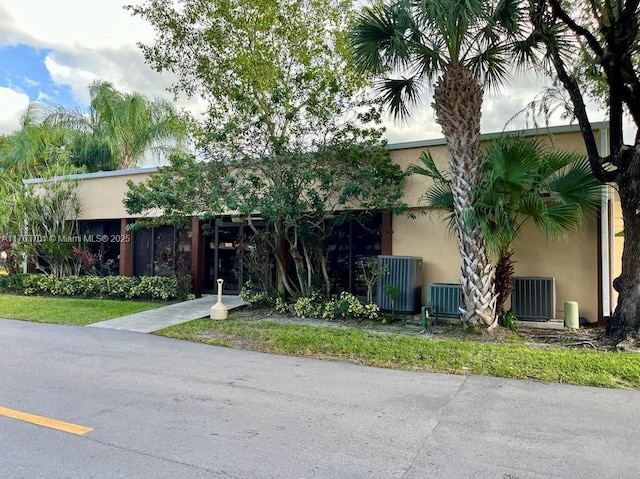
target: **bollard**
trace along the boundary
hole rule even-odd
[[[222,302],[222,287],[224,281],[221,279],[217,279],[218,287],[218,302],[211,307],[210,316],[211,320],[223,320],[227,319],[228,313],[228,309]]]
[[[566,301],[564,304],[565,317],[564,324],[565,328],[575,329],[579,329],[579,320],[578,303],[573,301]]]

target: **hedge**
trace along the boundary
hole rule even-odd
[[[47,274],[16,274],[14,275],[0,275],[0,293],[10,293],[26,295],[40,295],[88,297],[111,299],[132,299],[169,300],[180,299],[181,294],[177,277],[146,276],[138,277],[116,276],[67,276],[60,278]]]

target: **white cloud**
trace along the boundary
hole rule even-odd
[[[31,0],[3,0],[4,7],[10,18],[7,24],[13,24],[15,37],[31,37],[42,46],[64,45],[90,47],[88,48],[115,47],[134,44],[138,41],[147,41],[153,37],[153,29],[141,19],[132,17],[130,13],[122,8],[125,4],[139,2],[120,0],[63,0],[53,1]]]
[[[40,82],[32,79],[26,76],[23,79],[24,83],[28,86],[32,87],[39,86],[40,84]]]
[[[37,97],[35,101],[40,102],[46,103],[50,103],[54,102],[54,99],[44,91],[40,90]]]
[[[0,108],[0,134],[7,134],[18,128],[19,128],[20,118],[24,113],[30,100],[26,94],[10,89],[11,88],[0,87],[0,104],[3,108]]]
[[[111,82],[117,89],[126,92],[138,91],[151,99],[158,98],[164,98],[173,101],[173,96],[167,90],[175,77],[169,73],[159,73],[149,67],[145,62],[141,51],[136,46],[125,46],[117,49],[109,48],[90,49],[86,48],[67,49],[63,51],[57,51],[49,53],[45,60],[46,67],[52,79],[56,84],[69,86],[75,99],[80,105],[87,106],[89,102],[88,85],[95,80],[103,80]],[[207,106],[198,98],[191,99],[177,98],[176,102],[177,108],[184,108],[196,114],[203,112]]]

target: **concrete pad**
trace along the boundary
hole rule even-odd
[[[112,329],[144,333],[151,333],[165,328],[197,319],[209,317],[211,308],[217,301],[217,294],[197,299],[178,303],[117,318],[88,325],[90,327]],[[222,302],[230,310],[238,308],[246,304],[239,296],[223,295]]]
[[[536,329],[561,330],[565,329],[564,328],[564,322],[561,320],[537,321],[532,321],[516,320],[515,323],[518,328],[531,329],[531,328]]]

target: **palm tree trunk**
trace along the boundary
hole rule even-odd
[[[496,299],[494,288],[494,269],[489,260],[483,235],[479,226],[466,223],[467,211],[472,207],[473,195],[473,187],[479,183],[484,159],[481,149],[480,138],[480,124],[483,89],[469,69],[463,65],[458,65],[446,70],[434,88],[434,108],[436,115],[436,120],[441,126],[450,151],[449,167],[452,178],[452,189],[457,227],[458,245],[461,258],[462,319],[466,323],[474,325],[484,325],[492,329],[497,323],[495,307]]]
[[[514,289],[513,280],[515,271],[514,266],[514,261],[511,259],[514,251],[508,251],[501,254],[496,264],[495,271],[495,290],[497,295],[496,308],[496,312],[500,315],[504,309],[504,305]]]

